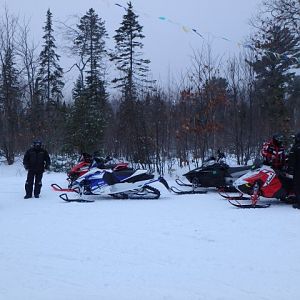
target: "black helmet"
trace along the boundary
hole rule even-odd
[[[42,147],[42,143],[41,140],[37,139],[33,141],[33,147],[36,148],[41,148]]]
[[[273,142],[275,145],[280,146],[282,145],[284,140],[283,135],[279,134],[274,134],[272,138]]]

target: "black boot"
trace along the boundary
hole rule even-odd
[[[27,193],[24,197],[24,199],[28,199],[33,197],[31,195],[27,195]]]
[[[298,209],[300,209],[300,203],[295,203],[294,205],[293,203],[293,208]]]

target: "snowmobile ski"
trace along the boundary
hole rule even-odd
[[[193,190],[187,191],[181,190],[173,186],[169,189],[173,192],[179,195],[197,194],[205,194],[208,192],[205,190]]]
[[[232,205],[236,207],[245,209],[248,208],[246,209],[253,208],[266,208],[270,207],[271,204],[256,204],[258,203],[254,204],[250,203],[251,204],[243,204],[239,203],[236,199],[234,203],[232,200],[228,200],[228,202]]]
[[[251,200],[251,197],[243,196],[243,194],[241,193],[237,195],[231,195],[227,193],[221,192],[223,191],[218,191],[219,195],[224,198],[228,200]]]
[[[63,200],[67,202],[73,202],[88,203],[95,202],[95,200],[89,200],[81,198],[69,198],[67,194],[65,193],[58,196]]]
[[[176,185],[188,187],[193,187],[193,184],[184,183],[184,182],[179,179],[177,179],[174,181],[178,184]]]
[[[241,196],[243,195],[241,192],[239,200],[238,196],[236,197],[234,197],[238,199],[233,199],[227,198],[227,199],[231,205],[232,205],[239,208],[266,208],[270,206],[270,204],[258,204],[258,201],[260,197],[259,194],[259,187],[256,183],[253,189],[253,193],[250,198],[251,199],[246,199],[248,198]],[[247,204],[242,204],[238,201],[240,200],[249,200],[252,202],[248,202]],[[233,196],[232,198],[234,198]],[[234,201],[236,202],[233,202]]]
[[[63,188],[57,184],[51,184],[51,188],[52,187],[54,191],[63,192],[74,192],[79,193],[78,188]]]

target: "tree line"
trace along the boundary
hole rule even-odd
[[[262,142],[276,132],[281,132],[287,136],[300,129],[300,76],[299,72],[300,58],[300,2],[292,0],[266,0],[255,18],[251,20],[253,31],[239,55],[225,60],[214,56],[210,43],[204,43],[200,48],[193,51],[190,65],[183,76],[170,86],[160,86],[150,75],[150,60],[144,58],[143,47],[143,28],[131,2],[128,3],[119,27],[112,38],[114,42],[114,50],[109,50],[107,46],[108,36],[104,21],[92,7],[82,16],[74,26],[64,25],[61,29],[67,42],[65,50],[74,62],[72,68],[79,75],[73,85],[71,97],[63,94],[66,74],[71,70],[63,70],[56,39],[57,33],[54,29],[52,12],[48,9],[43,29],[42,50],[38,53],[38,47],[31,39],[30,24],[19,20],[6,9],[2,15],[0,26],[0,149],[10,165],[14,162],[15,156],[23,151],[34,138],[41,138],[51,154],[60,154],[98,151],[104,155],[108,154],[147,166],[153,166],[162,173],[175,157],[183,164],[193,162],[197,164],[208,155],[219,149],[236,157],[239,163],[245,163],[256,154]],[[112,80],[107,80],[111,64],[115,69]]]

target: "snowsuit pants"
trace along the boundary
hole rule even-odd
[[[294,186],[294,190],[296,198],[296,202],[300,207],[300,174],[295,174],[294,177],[293,182]]]
[[[34,195],[35,196],[39,196],[41,190],[42,184],[42,182],[43,172],[38,172],[31,170],[29,170],[27,175],[27,179],[25,185],[25,187],[26,195],[31,197],[33,192],[34,192]],[[34,184],[34,191],[33,191],[33,186]]]

